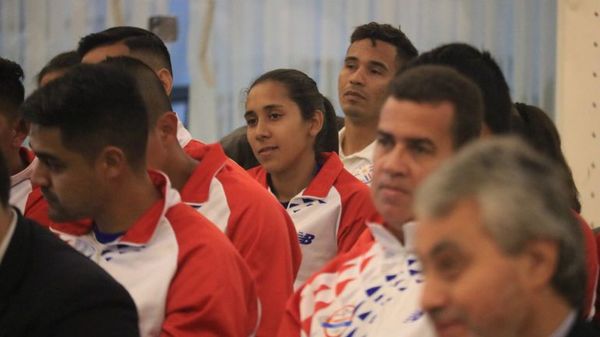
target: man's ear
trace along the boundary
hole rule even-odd
[[[320,110],[316,110],[314,115],[311,117],[310,121],[311,125],[310,128],[310,132],[311,136],[316,137],[321,130],[324,126],[324,115],[322,111]]]
[[[11,146],[14,148],[20,148],[22,145],[25,139],[28,135],[29,130],[29,126],[30,124],[22,119],[17,119],[13,124],[13,135],[11,139]]]
[[[177,134],[177,129],[178,119],[175,112],[167,112],[159,117],[156,123],[156,127],[157,131],[159,131],[161,138],[169,136],[172,136],[176,138]]]
[[[522,276],[526,278],[526,282],[530,285],[532,289],[540,289],[549,285],[550,285],[552,278],[556,272],[558,262],[559,246],[557,242],[552,240],[543,240],[533,240],[527,243],[522,254],[524,266],[524,272]]]
[[[96,160],[97,167],[106,178],[111,179],[115,178],[120,176],[124,170],[128,165],[127,157],[124,152],[120,148],[113,146],[106,146],[99,154]]]
[[[165,91],[168,96],[170,96],[173,88],[173,77],[171,73],[168,69],[164,68],[162,68],[156,72],[156,74],[161,82]]]

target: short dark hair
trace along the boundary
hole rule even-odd
[[[437,47],[430,51],[423,53],[406,65],[408,67],[426,64],[434,64],[445,65],[453,68],[476,83],[479,87],[482,93],[485,107],[484,114],[484,119],[486,124],[494,134],[504,134],[509,132],[511,128],[511,124],[512,104],[508,85],[500,68],[489,52],[478,50],[472,46],[462,43],[452,43]]]
[[[81,64],[74,67],[65,75],[36,90],[22,105],[23,116],[26,121],[46,127],[54,127],[60,130],[62,143],[66,148],[81,154],[91,162],[96,159],[101,150],[107,146],[114,146],[123,150],[131,167],[135,169],[145,168],[145,154],[148,132],[147,113],[142,99],[134,79],[128,74],[106,64]]]
[[[119,26],[110,28],[100,32],[90,34],[82,38],[79,42],[77,51],[81,57],[97,47],[121,43],[125,44],[133,54],[142,59],[142,61],[150,66],[155,70],[162,68],[167,68],[172,74],[172,66],[169,52],[165,44],[158,36],[151,32],[142,28],[127,26]]]
[[[370,39],[374,47],[377,40],[389,43],[396,48],[396,57],[397,65],[400,66],[405,62],[414,58],[418,55],[418,51],[408,38],[400,29],[388,24],[380,24],[376,22],[372,22],[356,27],[351,36],[350,41],[352,43],[365,39]]]
[[[336,125],[336,116],[334,108],[328,99],[319,92],[316,82],[306,74],[296,69],[276,69],[263,74],[252,83],[248,91],[258,84],[269,81],[280,83],[286,88],[290,99],[299,107],[303,119],[307,120],[313,117],[317,109],[323,112],[323,127],[316,137],[315,146],[315,153],[318,160],[321,152],[338,152],[339,148],[338,143],[338,135]]]
[[[396,99],[412,101],[419,103],[436,103],[449,102],[453,105],[454,113],[451,131],[453,140],[453,147],[457,149],[472,140],[480,136],[483,113],[483,103],[480,91],[474,83],[451,68],[443,66],[425,65],[406,70],[394,78],[390,85],[390,95]]]
[[[78,52],[74,50],[70,51],[64,52],[53,57],[41,70],[36,77],[38,85],[40,84],[41,80],[46,74],[57,71],[65,71],[81,62],[81,58]]]
[[[24,99],[24,87],[22,81],[24,77],[22,68],[15,62],[2,58],[0,58],[0,111],[2,111],[8,119],[13,120],[18,117],[18,109]]]
[[[109,57],[104,63],[116,67],[132,76],[136,81],[137,86],[145,104],[148,115],[149,128],[153,128],[160,116],[167,112],[173,111],[169,98],[165,92],[162,84],[156,74],[148,65],[137,59],[125,56]]]
[[[0,151],[0,207],[5,208],[9,207],[10,185],[11,187],[9,173],[6,161],[4,155]]]

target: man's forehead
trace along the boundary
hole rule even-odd
[[[396,54],[396,50],[395,46],[387,42],[379,40],[373,40],[366,38],[351,43],[346,52],[346,58],[364,59],[366,61],[374,61],[383,62],[387,64],[391,62],[390,66],[395,64]]]
[[[112,44],[102,45],[95,48],[86,53],[82,59],[82,63],[91,63],[89,64],[99,63],[103,61],[109,57],[124,56],[131,54],[129,48],[121,41]]]
[[[61,132],[58,127],[53,127],[43,126],[39,124],[32,123],[30,127],[29,135],[30,139],[30,145],[34,151],[43,149],[44,148],[62,147]]]
[[[481,209],[477,201],[471,198],[466,198],[457,202],[447,214],[431,217],[422,217],[418,218],[417,233],[417,241],[423,243],[428,242],[431,249],[437,246],[448,247],[458,247],[464,244],[474,244],[471,239],[487,233],[482,223],[482,218]]]
[[[452,124],[454,116],[454,111],[453,107],[450,103],[446,104],[443,102],[439,104],[435,104],[421,103],[408,100],[398,99],[390,95],[382,107],[378,128],[399,136],[406,133],[421,137],[436,139],[447,139],[451,142],[452,130]]]

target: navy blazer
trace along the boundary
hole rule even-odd
[[[34,222],[25,218],[17,210],[18,216],[16,227],[6,252],[0,263],[0,337],[45,336],[139,336],[137,313],[133,301],[126,290],[101,268],[66,244],[54,235]]]

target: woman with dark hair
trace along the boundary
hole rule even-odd
[[[330,102],[318,90],[315,82],[301,71],[290,69],[277,69],[264,74],[254,81],[248,91],[245,116],[247,124],[247,139],[260,165],[249,170],[250,174],[274,194],[294,221],[303,255],[303,259],[295,284],[296,288],[338,253],[348,251],[365,228],[365,222],[377,215],[371,200],[369,188],[346,171],[337,154],[338,138],[335,122],[335,112]]]
[[[599,253],[594,234],[590,226],[580,214],[581,206],[578,196],[578,191],[573,178],[571,170],[565,158],[561,148],[561,141],[559,133],[552,119],[540,108],[522,103],[515,103],[515,107],[518,113],[513,115],[513,119],[512,123],[514,132],[522,137],[532,147],[552,160],[563,169],[567,186],[569,186],[569,197],[574,216],[580,224],[585,240],[586,267],[587,271],[586,290],[586,294],[581,312],[584,317],[587,319],[592,308],[594,299],[596,297],[596,315],[594,319],[596,322],[600,322],[600,301],[597,294],[600,288],[596,289],[598,281],[599,259]]]

